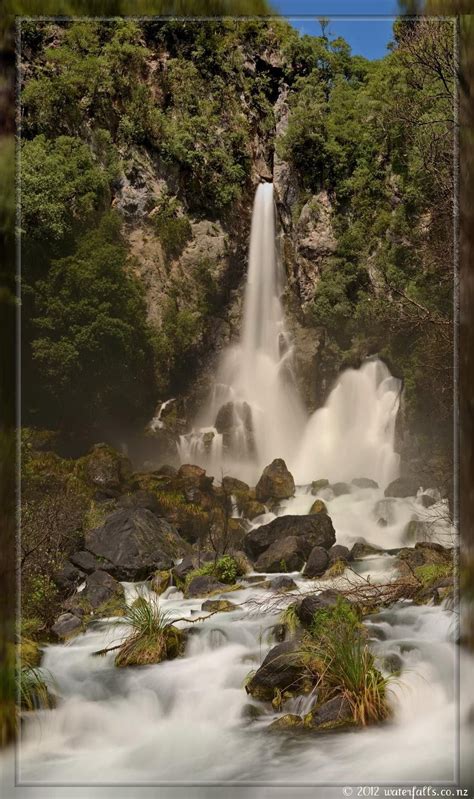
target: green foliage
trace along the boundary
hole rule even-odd
[[[76,225],[91,223],[98,209],[105,206],[111,175],[103,165],[95,159],[89,147],[78,138],[62,136],[50,141],[42,134],[31,140],[23,140],[21,151],[21,217],[23,233],[29,246],[33,240],[56,242],[71,233]]]
[[[234,586],[238,577],[242,576],[244,572],[241,565],[237,559],[229,555],[224,555],[216,560],[207,562],[198,568],[192,571],[186,575],[185,588],[187,588],[192,580],[196,577],[204,575],[212,575],[217,581]]]
[[[37,316],[35,322],[36,335],[32,343],[33,362],[41,372],[44,395],[40,398],[50,407],[52,422],[62,419],[89,421],[103,419],[109,415],[125,418],[145,404],[139,393],[144,391],[152,405],[152,382],[149,366],[151,354],[151,336],[145,321],[145,305],[140,287],[126,268],[127,252],[120,238],[120,221],[116,215],[110,213],[103,216],[98,225],[81,239],[74,254],[53,263],[46,278],[37,285]]]
[[[29,579],[25,574],[22,587],[22,614],[27,618],[32,618],[34,617],[50,621],[54,618],[58,608],[59,592],[50,575],[33,574]]]
[[[160,240],[162,246],[167,258],[171,260],[178,257],[191,237],[192,233],[191,225],[187,216],[183,213],[179,214],[179,205],[176,199],[172,199],[164,197],[158,210],[153,216],[153,227]]]
[[[427,589],[440,580],[453,577],[453,563],[449,564],[425,564],[415,568],[415,576]]]

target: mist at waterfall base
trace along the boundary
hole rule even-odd
[[[394,451],[395,422],[399,404],[400,382],[391,376],[386,366],[377,359],[369,360],[358,370],[349,369],[341,375],[324,406],[308,418],[299,395],[293,369],[293,346],[287,330],[280,298],[284,287],[283,271],[277,255],[275,227],[275,213],[272,183],[263,183],[257,188],[253,210],[241,336],[238,344],[227,349],[221,358],[211,396],[199,415],[192,432],[180,438],[179,451],[180,462],[199,464],[218,479],[225,473],[240,478],[254,485],[266,465],[276,458],[283,458],[299,485],[324,476],[331,481],[341,481],[363,476],[374,479],[384,486],[398,475],[399,458]]]

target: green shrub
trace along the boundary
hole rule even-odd
[[[192,229],[188,217],[180,211],[179,205],[177,201],[166,197],[163,200],[158,211],[153,216],[153,227],[160,240],[162,246],[167,258],[172,260],[180,255],[192,235]]]

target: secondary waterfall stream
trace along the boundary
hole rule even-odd
[[[181,462],[201,465],[218,479],[224,474],[230,474],[255,484],[264,467],[277,457],[285,460],[298,483],[305,484],[321,475],[333,481],[350,479],[363,475],[385,485],[397,476],[399,459],[394,450],[395,422],[399,403],[400,381],[392,377],[384,364],[376,359],[369,360],[358,370],[350,369],[343,373],[332,390],[325,406],[308,418],[297,389],[293,367],[293,346],[286,326],[281,300],[284,284],[283,270],[277,255],[275,236],[275,213],[272,183],[262,183],[257,188],[253,210],[241,334],[239,343],[225,351],[218,367],[215,384],[207,403],[198,416],[193,431],[180,438],[179,453]]]
[[[275,716],[270,708],[252,722],[245,710],[249,700],[243,687],[247,673],[258,667],[275,641],[274,628],[280,617],[271,604],[272,593],[264,586],[244,577],[242,588],[231,595],[237,609],[213,615],[192,631],[183,658],[153,666],[117,669],[113,652],[99,659],[91,653],[117,641],[125,631],[119,618],[96,621],[67,645],[48,645],[42,666],[53,682],[59,700],[56,709],[36,713],[24,721],[18,763],[19,783],[48,786],[50,796],[58,785],[76,786],[74,796],[93,797],[105,789],[79,786],[164,783],[186,785],[186,796],[205,796],[195,783],[254,786],[251,795],[268,796],[265,786],[301,785],[298,796],[314,796],[314,785],[449,781],[455,777],[456,682],[455,677],[456,629],[448,606],[414,606],[404,601],[366,620],[372,648],[381,669],[385,656],[398,656],[403,670],[390,690],[393,720],[376,728],[314,736],[273,735],[266,730]],[[295,496],[252,522],[255,527],[281,514],[307,514],[313,501],[310,482],[321,477],[333,481],[365,477],[379,482],[379,487],[352,486],[339,497],[328,487],[320,491],[336,530],[336,543],[350,546],[361,539],[385,551],[408,544],[407,531],[410,520],[432,521],[446,545],[445,502],[433,491],[434,504],[426,509],[418,497],[385,499],[383,487],[398,474],[398,457],[394,450],[394,430],[401,385],[380,361],[370,359],[358,370],[348,370],[339,378],[324,407],[308,418],[299,397],[292,369],[292,345],[285,326],[280,296],[284,284],[275,251],[275,224],[272,185],[263,183],[257,191],[253,216],[241,341],[222,356],[214,389],[192,432],[180,440],[181,461],[199,463],[219,480],[223,472],[255,483],[263,468],[275,457],[285,458],[298,486]],[[384,552],[353,562],[354,573],[381,582],[389,580],[395,575],[395,554]],[[160,597],[161,608],[176,618],[200,616],[203,599],[187,599],[173,586]],[[339,585],[338,580],[309,580],[293,573],[299,594]],[[124,584],[129,601],[149,589],[140,584]],[[175,797],[175,787],[160,787],[160,797]],[[24,790],[42,793],[40,787]]]

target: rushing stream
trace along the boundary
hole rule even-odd
[[[244,713],[249,701],[243,686],[247,673],[258,666],[275,640],[272,632],[284,599],[274,608],[271,590],[251,583],[231,596],[240,608],[228,613],[219,613],[199,624],[189,638],[184,658],[149,667],[116,669],[113,652],[100,659],[91,653],[121,639],[123,627],[118,619],[98,621],[68,645],[53,645],[46,648],[43,667],[51,676],[61,700],[57,708],[34,715],[24,726],[19,761],[20,780],[35,783],[116,783],[133,782],[315,784],[375,781],[446,780],[453,779],[456,712],[454,622],[453,613],[446,608],[400,604],[366,621],[373,634],[373,651],[380,657],[397,654],[404,664],[401,676],[391,689],[394,720],[378,728],[315,736],[278,736],[265,730],[275,717],[273,713],[250,722]],[[340,543],[350,543],[360,531],[365,520],[370,541],[370,520],[383,492],[376,489],[356,489],[351,494],[326,500]],[[392,524],[372,536],[373,543],[385,542],[388,529],[391,546],[400,546],[406,524],[414,509],[426,512],[415,499],[395,500],[397,508]],[[354,571],[384,583],[394,574],[395,556],[383,553],[354,562]],[[186,599],[172,586],[160,599],[161,607],[177,618],[199,616],[203,599]],[[302,487],[282,511],[306,514],[314,497]],[[344,577],[318,583],[293,573],[299,592],[340,585]],[[125,584],[128,600],[147,589],[142,585]],[[304,712],[304,707],[285,708],[285,712]]]

